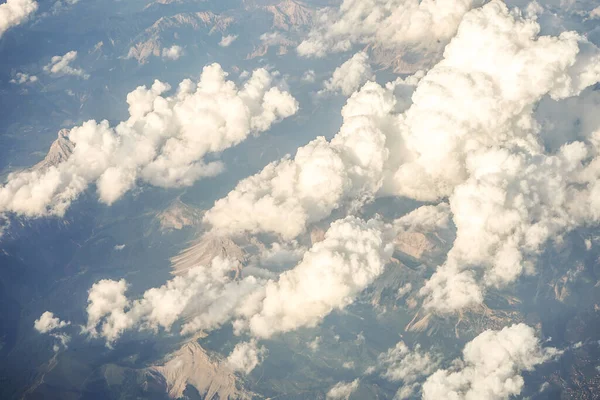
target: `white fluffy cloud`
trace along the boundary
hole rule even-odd
[[[551,359],[561,353],[554,348],[543,348],[535,335],[535,331],[529,326],[522,324],[509,326],[499,331],[488,330],[479,335],[464,347],[462,360],[457,361],[452,368],[438,370],[426,380],[423,386],[423,400],[430,400],[442,398],[456,400],[474,400],[478,399],[499,400],[508,399],[521,393],[524,383],[521,373],[525,371],[532,371],[534,367]]]
[[[8,0],[0,5],[0,38],[9,29],[15,26],[19,25],[28,20],[28,19],[38,8],[38,3],[33,0]]]
[[[374,75],[369,62],[369,57],[367,53],[363,52],[359,52],[340,66],[334,72],[330,80],[324,82],[324,92],[340,92],[344,95],[349,96],[361,87],[366,81],[374,79]]]
[[[229,47],[238,37],[238,35],[227,35],[222,37],[219,43],[219,46],[224,47]]]
[[[472,8],[480,6],[485,0],[344,0],[338,8],[326,8],[318,14],[316,25],[307,38],[297,48],[299,55],[321,57],[328,53],[347,51],[357,44],[401,52],[438,52],[453,37],[464,14]]]
[[[588,154],[584,146],[578,142],[564,147],[556,156],[537,156],[514,154],[507,150],[487,151],[483,159],[471,160],[480,163],[477,167],[485,169],[485,173],[471,179],[456,189],[450,200],[457,231],[457,237],[446,262],[431,278],[422,290],[427,296],[426,306],[443,311],[450,311],[482,302],[483,287],[501,287],[516,280],[521,274],[533,272],[533,260],[544,243],[554,235],[586,222],[572,206],[579,201],[577,191],[573,192],[575,182],[569,184],[570,175],[582,168],[582,162]]]
[[[234,371],[238,371],[243,373],[248,374],[258,366],[264,359],[267,353],[267,349],[263,346],[259,346],[256,340],[252,339],[251,341],[238,343],[230,355],[228,356],[227,361]]]
[[[205,162],[204,157],[211,153],[218,153],[243,141],[251,134],[265,131],[274,123],[295,113],[299,105],[290,94],[274,87],[272,74],[263,69],[256,70],[241,89],[226,79],[227,75],[218,64],[205,67],[198,83],[185,79],[174,95],[163,96],[171,88],[166,84],[156,80],[150,89],[142,85],[127,95],[130,118],[112,128],[107,121],[97,122],[92,120],[70,130],[68,140],[75,146],[72,154],[58,164],[42,170],[31,169],[10,174],[4,186],[0,188],[0,211],[8,211],[28,216],[63,215],[73,200],[92,183],[95,183],[100,200],[110,205],[133,187],[138,180],[162,187],[178,187],[191,185],[200,178],[217,174],[224,168],[220,161]]]
[[[405,81],[399,80],[384,88],[370,81],[358,92],[351,96],[342,111],[344,122],[338,134],[329,142],[323,137],[319,137],[308,144],[298,149],[294,159],[288,156],[279,161],[269,164],[259,173],[243,180],[225,198],[218,200],[206,214],[204,220],[212,225],[215,230],[234,234],[244,232],[273,232],[290,239],[304,232],[308,224],[326,217],[334,210],[349,202],[359,205],[373,197],[382,185],[384,164],[388,157],[385,132],[393,122],[392,111],[402,106],[402,101],[394,96],[395,91],[403,92],[407,98],[419,78],[411,77]]]
[[[18,84],[34,83],[38,81],[38,77],[34,75],[30,75],[25,73],[18,72],[13,79],[10,80],[11,83]]]
[[[125,294],[127,288],[127,284],[125,280],[115,281],[105,279],[98,282],[93,285],[88,294],[87,319],[87,323],[84,329],[91,337],[96,337],[100,334],[105,337],[108,341],[112,341],[120,335],[122,331],[128,327],[130,323],[130,319],[125,316],[125,308],[130,304]],[[97,328],[101,323],[101,333],[97,332]]]
[[[54,76],[63,76],[67,75],[78,76],[84,79],[88,79],[90,74],[86,74],[84,70],[80,68],[75,68],[71,66],[71,63],[76,60],[78,55],[77,51],[68,51],[65,55],[61,56],[56,56],[52,57],[51,62],[45,66],[44,66],[43,70],[48,73]]]
[[[67,334],[58,332],[57,331],[71,324],[69,321],[62,321],[51,312],[45,311],[38,319],[34,321],[34,329],[43,334],[47,334],[56,339],[53,349],[54,352],[58,352],[62,348],[66,349],[71,339],[71,336]]]
[[[448,196],[457,232],[457,238],[446,262],[428,282],[422,293],[427,296],[426,306],[441,311],[452,311],[482,302],[485,286],[501,287],[512,282],[522,274],[533,271],[531,260],[550,237],[579,223],[574,213],[568,213],[573,197],[571,185],[590,152],[583,143],[570,143],[553,154],[547,154],[541,141],[539,124],[532,118],[534,108],[544,96],[560,99],[576,95],[600,79],[599,50],[576,33],[566,32],[557,37],[538,36],[539,24],[512,12],[501,2],[495,1],[466,15],[455,37],[445,50],[444,59],[422,79],[413,96],[413,106],[401,117],[400,132],[410,157],[398,167],[393,179],[394,193],[422,200],[434,201]]]
[[[360,383],[360,379],[356,379],[351,382],[339,382],[331,388],[328,392],[326,396],[327,399],[338,400],[345,399],[347,400],[350,396],[353,393],[357,390]]]
[[[133,329],[158,331],[159,328],[169,331],[175,322],[185,317],[187,322],[182,328],[183,334],[204,330],[208,331],[217,328],[237,314],[238,309],[246,302],[246,298],[259,287],[259,281],[252,276],[236,282],[233,277],[235,271],[238,267],[237,262],[225,259],[215,258],[211,265],[192,268],[185,275],[177,276],[161,287],[148,289],[139,300],[129,300],[126,296],[127,285],[126,281],[101,280],[93,285],[89,292],[87,312],[88,319],[84,331],[92,337],[103,337],[109,345],[120,337],[125,331]]]
[[[494,1],[466,15],[456,36],[446,48],[443,59],[422,79],[412,98],[413,104],[402,117],[400,127],[402,136],[414,159],[404,163],[396,173],[397,193],[422,200],[434,200],[451,195],[454,189],[468,178],[468,157],[488,148],[496,146],[520,147],[529,152],[539,152],[540,148],[531,116],[532,108],[545,94],[557,99],[577,95],[585,88],[598,81],[600,70],[598,63],[598,49],[574,32],[566,32],[557,37],[539,36],[539,24],[510,12],[501,1]]]
[[[178,60],[183,54],[183,49],[182,47],[177,45],[170,46],[172,47],[162,49],[162,57],[167,59],[174,60]]]
[[[247,310],[247,321],[236,321],[237,329],[244,325],[257,337],[267,338],[276,333],[292,331],[300,327],[313,327],[334,310],[344,308],[355,300],[356,296],[378,277],[391,257],[392,247],[388,242],[388,227],[378,220],[363,221],[353,217],[334,222],[326,233],[324,240],[314,245],[305,255],[297,266],[281,275],[277,281],[269,281],[266,285],[262,299],[258,301],[254,310]]]
[[[428,352],[421,351],[420,346],[416,345],[413,351],[401,340],[396,346],[381,354],[378,358],[378,366],[382,371],[381,376],[386,379],[393,382],[402,382],[402,386],[397,391],[395,398],[400,399],[406,399],[413,395],[413,394],[419,386],[418,380],[431,374],[438,366],[440,361],[438,357]]]
[[[52,312],[46,311],[40,317],[40,318],[34,321],[34,328],[40,333],[48,333],[65,327],[71,324],[69,322],[60,320],[57,316],[56,318]]]

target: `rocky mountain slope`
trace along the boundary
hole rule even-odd
[[[52,166],[55,166],[67,160],[72,153],[75,147],[75,143],[71,142],[68,137],[69,130],[65,129],[61,129],[58,133],[58,137],[52,144],[47,154],[44,159],[34,166],[33,165],[32,170],[44,170]]]
[[[251,399],[250,395],[242,390],[237,378],[225,361],[209,354],[194,340],[184,344],[180,349],[166,357],[163,364],[150,367],[148,371],[160,374],[166,381],[169,397],[175,399],[182,398],[187,385],[193,386],[203,398],[208,400],[215,399]]]

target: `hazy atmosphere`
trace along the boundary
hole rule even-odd
[[[208,399],[435,400],[600,399],[600,2],[596,0],[93,0],[0,0],[0,399]]]

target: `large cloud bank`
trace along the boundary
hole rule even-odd
[[[224,168],[220,161],[205,162],[204,157],[211,153],[217,153],[240,143],[250,135],[265,131],[275,122],[295,114],[299,105],[291,95],[274,86],[272,74],[263,69],[256,70],[241,89],[226,79],[227,75],[217,63],[204,68],[198,83],[186,79],[181,82],[176,92],[169,97],[164,94],[171,89],[167,84],[157,81],[149,88],[142,86],[127,95],[130,118],[112,128],[107,121],[97,122],[92,120],[70,130],[68,138],[75,146],[73,152],[66,160],[42,170],[31,169],[10,174],[4,186],[0,187],[0,212],[12,212],[28,216],[63,215],[70,203],[92,183],[96,184],[98,195],[102,203],[111,204],[133,187],[138,180],[162,187],[190,186],[200,178],[217,174]]]
[[[6,2],[0,5],[0,38],[9,29],[15,26],[19,25],[28,20],[28,19],[38,8],[38,3],[33,0],[7,0]]]
[[[557,37],[538,36],[539,24],[508,11],[503,3],[493,2],[466,15],[455,38],[446,49],[443,60],[423,78],[413,97],[413,105],[403,116],[401,123],[402,136],[411,156],[396,170],[393,181],[394,192],[421,200],[434,201],[448,197],[457,231],[457,238],[446,262],[431,279],[422,292],[427,296],[426,306],[443,311],[451,311],[482,302],[484,287],[501,287],[512,282],[524,273],[531,272],[535,255],[549,238],[584,222],[581,211],[572,209],[578,201],[589,202],[577,189],[588,174],[584,166],[597,149],[593,141],[568,143],[553,153],[545,152],[539,125],[533,118],[533,111],[544,95],[557,100],[577,95],[600,79],[600,59],[598,49],[574,32],[566,32]]]
[[[244,180],[223,199],[216,202],[205,218],[215,229],[231,233],[248,232],[272,232],[289,239],[303,233],[309,224],[329,216],[333,210],[344,207],[352,210],[376,196],[397,195],[432,202],[448,201],[458,234],[446,261],[421,290],[427,308],[440,312],[451,312],[482,303],[487,288],[507,286],[523,274],[533,272],[536,255],[548,239],[589,221],[597,221],[600,214],[596,198],[598,135],[591,131],[579,141],[562,143],[551,152],[546,149],[543,127],[534,119],[534,111],[543,98],[558,101],[577,95],[600,80],[600,50],[575,32],[565,32],[557,36],[539,36],[540,25],[498,0],[466,13],[441,61],[425,74],[389,84],[385,88],[371,82],[351,96],[342,112],[343,126],[330,143],[321,137],[299,149],[296,155],[268,165],[262,172]]]
[[[554,348],[542,348],[541,344],[532,328],[523,324],[518,324],[496,331],[489,330],[482,333],[465,346],[462,359],[457,361],[452,368],[439,370],[430,376],[423,385],[423,400],[430,400],[443,398],[454,400],[474,400],[478,399],[499,400],[508,399],[521,393],[524,383],[521,373],[525,371],[531,371],[536,366],[557,356],[560,352]]]

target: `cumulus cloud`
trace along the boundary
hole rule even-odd
[[[171,88],[158,80],[149,88],[142,85],[127,95],[130,118],[112,128],[107,121],[97,122],[92,120],[70,130],[67,138],[73,148],[72,153],[56,164],[43,169],[32,169],[9,174],[5,185],[0,188],[0,211],[8,211],[28,216],[63,215],[72,201],[91,184],[95,183],[100,201],[111,205],[139,181],[162,187],[176,187],[189,186],[201,178],[218,174],[224,167],[220,161],[204,162],[205,155],[218,153],[243,141],[251,134],[257,134],[266,130],[274,123],[295,113],[299,103],[289,94],[273,86],[273,76],[264,69],[257,69],[241,88],[226,79],[227,75],[218,64],[205,67],[197,84],[188,79],[181,82],[176,92],[170,96],[163,95]]]
[[[219,46],[224,47],[229,47],[238,37],[238,35],[227,35],[222,37],[219,43]]]
[[[366,81],[374,79],[374,75],[369,62],[369,57],[367,53],[363,52],[359,52],[340,66],[334,72],[330,80],[324,82],[324,92],[340,92],[344,95],[349,96],[361,87]]]
[[[187,322],[182,327],[183,334],[204,330],[209,331],[218,327],[236,315],[248,296],[259,287],[259,281],[253,277],[248,277],[242,280],[234,280],[234,273],[238,266],[236,261],[226,259],[214,258],[211,265],[192,268],[185,275],[177,276],[161,287],[148,289],[139,300],[129,300],[125,294],[127,289],[126,281],[101,280],[93,285],[88,294],[87,321],[84,331],[92,337],[103,337],[109,345],[120,337],[125,331],[133,329],[157,331],[161,328],[169,332],[175,322],[185,317]]]
[[[263,346],[258,346],[257,341],[253,338],[251,341],[238,343],[232,352],[228,357],[227,360],[230,366],[236,371],[248,374],[258,366],[264,359],[267,353],[267,349]]]
[[[334,310],[341,310],[354,301],[357,295],[380,275],[391,256],[392,248],[388,241],[388,227],[378,220],[363,221],[354,217],[348,217],[333,223],[325,235],[324,240],[314,245],[304,256],[298,265],[280,275],[278,281],[269,281],[265,287],[263,297],[257,304],[254,310],[249,310],[247,320],[243,321],[236,321],[236,329],[245,326],[257,337],[267,338],[277,333],[291,331],[301,327],[313,327]]]
[[[422,290],[427,296],[427,306],[443,311],[457,309],[482,302],[482,287],[502,287],[515,280],[524,273],[532,273],[535,257],[546,241],[554,235],[584,222],[570,205],[577,197],[568,181],[569,177],[582,167],[582,162],[588,153],[580,143],[564,146],[556,156],[533,156],[514,154],[506,150],[488,151],[484,159],[472,160],[481,163],[478,167],[486,169],[486,173],[468,181],[456,189],[450,200],[457,232],[457,237],[445,263],[431,278]]]
[[[533,20],[524,18],[517,12],[510,12],[503,3],[495,1],[466,15],[455,37],[446,48],[443,60],[422,79],[413,96],[413,105],[403,114],[399,129],[409,155],[394,173],[394,193],[421,200],[434,201],[448,197],[457,231],[457,238],[446,262],[429,281],[421,293],[427,296],[426,306],[441,311],[451,311],[482,302],[485,286],[502,287],[533,269],[531,259],[551,236],[577,223],[568,211],[570,183],[590,152],[582,143],[567,144],[554,154],[546,154],[540,139],[540,126],[533,118],[533,109],[545,95],[557,100],[576,95],[600,79],[599,50],[576,33],[566,32],[557,37],[539,36],[539,25]]]
[[[53,349],[54,352],[58,352],[62,348],[66,349],[71,339],[70,335],[58,332],[57,331],[71,324],[69,321],[62,321],[51,312],[45,311],[38,319],[34,321],[34,329],[43,334],[47,334],[56,339]]]
[[[386,379],[393,382],[402,382],[402,386],[397,391],[395,398],[400,399],[405,399],[411,397],[421,384],[417,381],[433,373],[439,365],[439,357],[428,352],[423,352],[418,344],[412,351],[404,342],[400,341],[396,346],[378,356],[378,368],[382,370],[381,376]]]
[[[532,371],[534,367],[557,356],[560,352],[554,348],[542,348],[540,341],[536,338],[534,329],[524,324],[516,324],[498,331],[489,330],[482,333],[466,345],[463,351],[462,359],[456,361],[451,369],[442,369],[437,371],[429,377],[423,385],[423,400],[430,400],[444,398],[459,400],[483,399],[496,400],[508,399],[521,393],[524,383],[521,373],[525,371]]]
[[[348,399],[352,393],[353,393],[357,390],[360,383],[360,379],[356,379],[351,382],[339,382],[330,389],[326,395],[327,399],[333,399],[331,400],[340,399]]]
[[[20,84],[33,83],[34,83],[38,81],[38,77],[34,75],[30,75],[25,73],[18,72],[13,79],[10,80],[10,83],[22,85]]]
[[[38,9],[38,3],[33,0],[8,0],[0,5],[0,38],[8,29],[21,24],[28,20],[31,15]]]
[[[305,231],[307,224],[318,221],[349,202],[359,205],[372,198],[382,185],[384,164],[388,156],[387,142],[394,143],[386,138],[385,132],[393,122],[392,110],[397,109],[403,105],[403,101],[394,96],[395,90],[408,98],[419,77],[410,77],[405,81],[399,80],[384,87],[369,81],[360,91],[352,95],[342,110],[343,124],[337,135],[329,142],[323,137],[319,137],[308,144],[298,149],[294,158],[289,156],[268,165],[259,173],[243,180],[225,198],[218,200],[206,214],[204,220],[212,225],[215,230],[235,234],[245,232],[255,233],[270,232],[278,234],[287,239],[293,238]]]
[[[316,19],[316,26],[312,29],[307,38],[297,48],[298,53],[303,56],[322,57],[331,52],[344,52],[350,50],[355,45],[366,45],[385,50],[425,53],[430,52],[439,52],[447,42],[453,37],[462,18],[470,9],[482,5],[485,0],[344,0],[339,7],[327,8],[320,12]]]
[[[106,337],[107,341],[112,341],[119,336],[122,331],[128,327],[130,319],[125,316],[125,308],[130,303],[125,295],[127,284],[125,280],[115,281],[104,279],[94,284],[88,293],[87,320],[87,324],[83,331],[96,338],[99,334]],[[98,332],[97,328],[101,323],[101,332]]]
[[[68,51],[65,55],[61,56],[56,56],[52,57],[51,62],[42,68],[44,71],[52,75],[57,77],[69,75],[78,76],[84,79],[88,79],[90,74],[86,74],[83,69],[79,68],[73,68],[70,64],[77,59],[78,51]]]
[[[180,58],[183,54],[183,49],[182,47],[177,45],[170,46],[172,47],[162,49],[162,58],[164,58],[172,60],[176,60]]]
[[[415,159],[402,164],[396,173],[397,193],[423,200],[434,200],[451,195],[455,187],[468,177],[467,156],[493,146],[518,146],[531,152],[540,151],[531,114],[532,108],[545,94],[557,99],[577,95],[584,89],[598,80],[598,49],[574,32],[566,32],[558,37],[538,36],[540,26],[535,22],[510,12],[502,2],[495,1],[466,15],[455,37],[445,50],[444,57],[421,81],[413,96],[413,104],[403,116],[400,126],[402,136]],[[506,73],[512,68],[515,73]]]
[[[34,328],[40,333],[48,333],[64,327],[70,325],[70,322],[60,320],[57,316],[56,318],[52,312],[46,311],[40,317],[40,318],[34,321]]]

